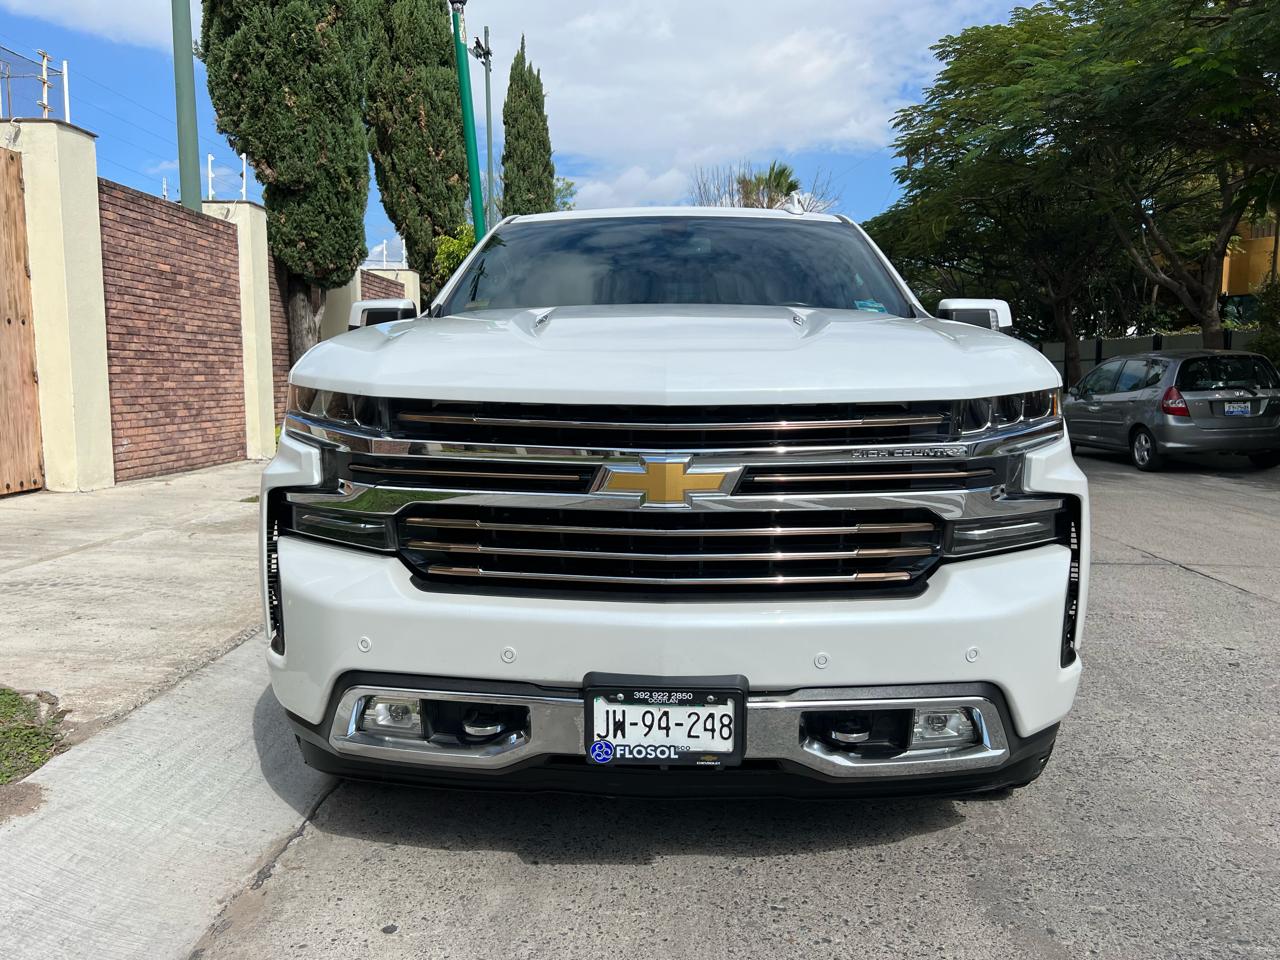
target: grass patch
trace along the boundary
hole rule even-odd
[[[251,503],[255,504],[259,502],[260,496],[255,494],[241,499],[239,502],[246,503]]]
[[[59,714],[42,719],[40,706],[11,689],[0,686],[0,785],[20,779],[40,767],[53,755],[58,739]]]

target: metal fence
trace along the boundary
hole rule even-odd
[[[49,118],[70,121],[70,98],[67,61],[56,61],[44,51],[36,51],[36,59],[0,45],[0,118]]]

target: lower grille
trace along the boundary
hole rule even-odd
[[[941,525],[928,511],[809,510],[706,512],[586,511],[432,504],[415,507],[396,521],[400,554],[425,584],[479,587],[487,591],[552,589],[591,592],[634,592],[685,595],[775,592],[899,593],[916,591],[940,557]]]

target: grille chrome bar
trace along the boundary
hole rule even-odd
[[[316,438],[344,450],[375,455],[425,457],[504,459],[533,463],[596,462],[609,458],[647,453],[726,457],[741,461],[768,462],[781,455],[799,464],[804,456],[863,461],[873,455],[922,460],[943,453],[956,457],[992,456],[1028,450],[1061,439],[1064,425],[1059,417],[1019,424],[987,434],[967,436],[960,440],[922,439],[885,441],[808,443],[779,446],[754,442],[733,442],[724,446],[691,445],[677,440],[659,445],[625,442],[602,445],[575,443],[536,443],[536,456],[527,443],[493,440],[393,438],[360,427],[314,420],[295,411],[288,414],[284,425],[290,434]]]
[[[662,553],[522,547],[508,547],[453,543],[442,541],[410,540],[406,545],[409,549],[480,555],[559,558],[633,560],[663,562],[714,562],[753,561],[776,562],[811,560],[906,557],[924,557],[933,555],[935,551],[932,546],[863,547],[826,551],[773,551],[759,552],[743,551],[720,553],[705,552],[693,553]]]
[[[798,421],[680,422],[652,422],[630,421],[624,422],[520,418],[500,418],[459,415],[407,413],[398,414],[398,419],[409,422],[477,426],[523,427],[548,429],[619,430],[646,430],[676,432],[769,430],[827,430],[906,426],[920,426],[939,425],[946,421],[946,416],[941,414],[922,414],[903,416],[866,417],[847,419]]]
[[[935,524],[927,522],[880,523],[859,523],[843,526],[705,528],[660,529],[656,528],[556,525],[508,523],[443,518],[427,519],[414,517],[406,521],[409,525],[440,528],[533,533],[616,536],[623,535],[653,537],[792,536],[817,535],[917,533],[927,533],[935,530]]]
[[[785,483],[802,482],[889,481],[910,480],[965,479],[993,475],[993,471],[989,469],[979,470],[947,470],[883,473],[812,474],[800,473],[766,474],[751,474],[749,479],[754,482],[768,482]]]
[[[846,574],[826,575],[784,575],[729,577],[666,577],[614,576],[567,573],[542,573],[527,571],[506,571],[439,565],[433,565],[427,569],[430,574],[465,578],[500,579],[627,585],[660,586],[738,586],[808,584],[851,584],[857,582],[906,582],[913,578],[907,571],[859,571]]]
[[[410,468],[376,466],[352,463],[349,468],[353,471],[374,474],[388,474],[421,477],[452,477],[476,479],[492,479],[576,482],[582,479],[582,474],[529,473],[452,469]]]

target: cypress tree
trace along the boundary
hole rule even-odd
[[[437,241],[466,222],[466,202],[469,187],[451,25],[447,10],[440,0],[393,0],[372,25],[372,49],[366,110],[374,168],[385,211],[406,242],[409,264],[429,286]]]
[[[545,108],[545,95],[540,75],[527,60],[525,40],[522,36],[521,44],[511,69],[507,95],[503,110],[504,133],[502,214],[509,215],[549,212],[556,209],[556,182],[548,124]]]
[[[236,152],[246,154],[263,188],[270,250],[287,269],[290,348],[294,361],[318,340],[326,290],[347,284],[366,254],[363,219],[368,197],[368,143],[362,113],[369,48],[368,28],[374,0],[204,0],[200,55],[207,66],[209,91],[220,129]]]

